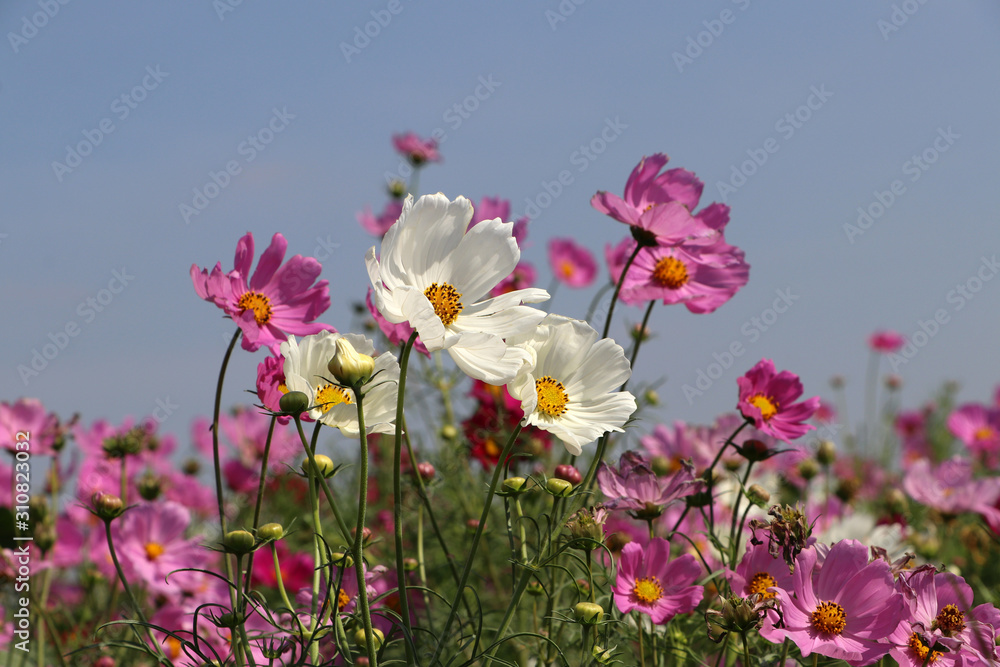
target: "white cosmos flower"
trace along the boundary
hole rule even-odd
[[[617,390],[631,375],[630,365],[621,346],[609,338],[600,339],[599,334],[586,322],[549,314],[530,334],[509,339],[509,343],[523,346],[532,358],[506,387],[511,396],[519,400],[525,416],[524,423],[546,430],[562,440],[567,450],[574,455],[581,455],[583,445],[592,442],[608,431],[621,432],[624,424],[636,409],[636,402],[632,393]]]
[[[309,406],[317,406],[308,412],[310,417],[330,426],[339,428],[346,437],[359,437],[356,396],[351,389],[338,387],[327,365],[336,353],[336,340],[346,338],[359,353],[374,356],[374,346],[370,340],[358,334],[344,334],[325,331],[298,339],[291,335],[280,346],[284,360],[285,385],[289,391],[299,391],[309,396]],[[376,357],[371,383],[364,386],[364,411],[367,433],[394,433],[398,381],[400,371],[395,356],[388,351]]]
[[[388,321],[394,323],[408,322],[418,333],[428,350],[447,350],[461,370],[472,377],[498,386],[511,380],[527,358],[523,350],[509,347],[503,339],[528,332],[544,317],[544,312],[520,304],[544,301],[549,296],[545,290],[533,288],[513,291],[490,299],[489,292],[513,271],[521,254],[512,233],[513,224],[496,219],[483,221],[468,229],[474,211],[471,204],[464,196],[452,201],[441,193],[422,196],[414,202],[412,196],[407,197],[400,217],[382,239],[381,258],[377,258],[374,246],[367,252],[366,261],[377,308]]]

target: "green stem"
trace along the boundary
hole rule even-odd
[[[220,525],[220,539],[224,538],[227,532],[227,528],[224,505],[224,496],[222,480],[222,471],[219,447],[219,427],[223,384],[229,360],[237,342],[242,334],[242,330],[237,328],[227,348],[220,368],[214,401],[212,431],[213,457],[214,473]],[[236,611],[237,601],[237,591],[240,581],[234,580],[231,562],[227,555],[223,553],[222,557],[227,581],[236,584],[229,588],[231,607]]]
[[[455,600],[452,602],[447,620],[430,663],[431,665],[435,665],[448,638],[451,626],[455,620],[459,603],[464,597],[464,592],[489,514],[493,498],[500,479],[501,473],[505,468],[505,463],[513,448],[521,431],[521,426],[519,423],[509,437],[503,449],[498,462],[495,467],[485,502],[460,581]]]
[[[320,478],[320,487],[323,491],[346,544],[352,544],[352,539],[350,530],[346,525],[337,508],[336,502],[329,487],[325,479]],[[299,435],[311,467],[318,470],[318,466],[315,461],[314,444],[311,446],[304,433],[299,415],[293,415]],[[314,432],[314,441],[321,423],[316,421],[316,428]]]
[[[744,667],[750,667],[750,656],[748,644],[745,632],[742,632],[741,635],[744,657],[743,661]],[[785,667],[782,664],[781,667]]]
[[[402,523],[401,459],[405,385],[410,353],[418,333],[414,330],[402,349],[400,357],[400,371],[398,383],[393,458],[393,494],[394,540],[397,576],[397,587],[401,614],[406,634],[404,646],[408,665],[418,665],[411,643],[413,639],[413,630],[410,616],[406,580],[406,571],[404,567]],[[414,476],[419,478],[416,468],[417,460],[411,457],[410,464],[414,471]],[[359,422],[361,417],[359,399]]]
[[[363,556],[363,539],[367,502],[368,464],[368,450],[367,437],[363,407],[363,394],[359,387],[353,387],[356,400],[357,408],[360,448],[359,499],[358,515],[354,540],[354,565],[357,575],[358,591],[368,657],[371,667],[378,667],[377,655],[375,647],[365,575]]]
[[[261,472],[255,505],[252,527],[252,532],[256,537],[262,508],[263,494],[266,480],[269,455],[272,439],[277,417],[272,416],[262,458],[261,467]],[[249,593],[251,583],[255,551],[253,551],[249,554],[247,568],[248,574],[246,578],[245,590],[245,594]]]
[[[627,260],[615,288],[609,308],[601,338],[607,338],[611,323],[613,314],[618,297],[628,271],[638,254],[644,246],[638,242],[636,247]]]
[[[639,349],[643,340],[648,322],[653,308],[657,302],[656,300],[651,300],[646,310],[637,336],[635,342],[630,359],[630,368],[634,369]],[[622,385],[621,390],[624,391],[631,377]]]

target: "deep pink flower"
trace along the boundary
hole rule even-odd
[[[771,554],[766,543],[749,545],[735,571],[728,571],[727,577],[735,595],[746,598],[752,594],[761,594],[764,599],[776,598],[776,592],[768,589],[773,587],[789,590],[793,590],[793,579],[790,569],[783,559],[777,558]]]
[[[383,210],[378,216],[374,215],[370,206],[366,206],[365,210],[357,214],[357,219],[362,226],[366,231],[374,236],[381,238],[398,219],[402,211],[402,201],[393,199],[387,202]]]
[[[972,608],[973,590],[961,577],[949,572],[937,572],[933,566],[925,566],[904,575],[902,590],[910,611],[890,639],[895,645],[890,654],[901,667],[922,667],[931,653],[929,663],[938,667],[942,665],[965,666],[993,664],[999,659],[995,642],[996,629],[1000,627],[1000,610],[988,603]],[[946,650],[933,650],[938,644]]]
[[[786,638],[797,644],[804,658],[815,653],[846,661],[852,665],[868,665],[888,653],[893,646],[886,640],[896,629],[904,615],[905,605],[902,597],[895,589],[889,564],[882,560],[869,561],[869,549],[856,540],[842,540],[832,546],[820,568],[817,562],[817,551],[815,547],[804,549],[797,557],[791,590],[775,588],[781,607],[783,628],[764,626],[759,633],[771,642],[780,643]]]
[[[788,370],[777,373],[772,360],[763,359],[738,380],[739,394],[737,408],[743,416],[752,421],[758,429],[781,440],[789,441],[797,439],[815,427],[805,423],[816,411],[819,405],[819,396],[795,403],[804,391],[798,376]]]
[[[143,581],[152,593],[174,598],[180,591],[177,586],[167,582],[170,573],[185,568],[205,568],[210,561],[210,552],[202,547],[199,539],[185,539],[184,535],[190,523],[190,515],[187,509],[177,503],[167,501],[154,503],[142,503],[126,512],[124,516],[111,527],[114,532],[115,548],[125,573],[129,580]]]
[[[498,197],[483,197],[478,204],[474,206],[473,215],[468,227],[470,228],[483,221],[499,218],[503,222],[509,222],[511,206],[509,200]],[[525,249],[524,242],[527,236],[527,224],[529,220],[525,215],[514,221],[512,234],[519,248]]]
[[[597,264],[592,254],[583,246],[568,238],[554,238],[549,240],[548,251],[549,261],[554,276],[561,282],[571,287],[580,288],[589,286],[595,279],[597,271]]]
[[[287,391],[285,384],[284,368],[285,358],[281,355],[279,346],[271,346],[269,350],[271,354],[265,358],[258,366],[257,380],[256,382],[258,398],[263,406],[268,410],[276,413],[281,411],[279,403],[281,398]],[[291,417],[287,415],[278,416],[278,422],[284,425],[289,423]]]
[[[536,282],[536,270],[532,264],[524,261],[520,261],[509,276],[503,279],[491,290],[490,295],[496,297],[518,290],[529,288],[534,286]]]
[[[646,547],[634,542],[625,545],[620,558],[617,578],[614,587],[616,605],[622,614],[635,610],[649,615],[654,624],[664,624],[678,614],[692,612],[703,598],[704,588],[693,584],[701,575],[701,568],[696,558],[689,553],[670,560],[670,543],[662,538],[653,538]]]
[[[629,176],[624,190],[624,199],[608,192],[600,191],[591,199],[591,205],[597,210],[632,227],[633,235],[645,245],[659,245],[668,246],[699,239],[703,242],[711,242],[719,237],[729,218],[729,207],[722,204],[711,204],[695,216],[691,214],[701,196],[703,184],[693,173],[683,169],[672,169],[659,173],[668,161],[666,154],[659,153],[642,159]]]
[[[881,354],[890,354],[897,351],[906,344],[906,339],[898,332],[886,329],[873,333],[868,339],[868,345],[872,350],[872,352],[878,352]]]
[[[315,259],[296,255],[282,265],[287,247],[286,239],[278,232],[273,236],[270,246],[264,251],[252,276],[250,272],[254,254],[254,236],[248,232],[237,244],[233,272],[223,273],[220,262],[210,272],[192,265],[190,273],[197,295],[224,310],[242,330],[242,348],[253,352],[261,347],[279,344],[287,339],[287,334],[306,335],[334,329],[328,325],[314,322],[330,305],[328,281],[315,282],[321,271],[321,264]]]
[[[983,405],[969,403],[961,406],[950,414],[947,421],[947,425],[952,434],[964,443],[974,455],[983,457],[992,464],[1000,453],[1000,410],[990,409]]]
[[[415,167],[428,162],[441,162],[442,159],[437,149],[439,143],[433,138],[424,140],[411,131],[406,133],[393,135],[392,142],[395,150],[408,159]]]
[[[719,448],[718,446],[712,446],[708,427],[690,426],[682,421],[675,421],[672,428],[662,424],[657,424],[649,435],[641,437],[640,441],[650,458],[652,466],[665,466],[671,473],[682,469],[682,461],[690,459],[698,473],[710,465]]]
[[[695,478],[693,465],[686,461],[680,462],[680,468],[670,477],[661,477],[654,472],[647,461],[638,452],[628,451],[621,456],[618,470],[602,463],[597,476],[601,491],[610,500],[604,505],[610,509],[627,510],[638,518],[649,519],[659,516],[665,507],[685,497],[700,492],[704,487],[704,481]]]
[[[375,306],[372,299],[372,288],[369,286],[366,296],[366,305],[371,315],[379,328],[393,346],[397,347],[405,343],[413,333],[413,329],[408,322],[403,322],[396,324],[388,322],[381,314]],[[415,339],[412,349],[428,357],[431,355],[419,337]]]
[[[682,303],[693,313],[711,313],[734,296],[748,281],[750,266],[745,262],[743,251],[720,240],[709,246],[687,245],[645,248],[638,253],[622,285],[620,297],[623,302],[631,304],[644,303],[661,298],[664,304]],[[630,252],[636,245],[632,242]]]
[[[32,398],[20,398],[14,403],[0,402],[0,441],[8,451],[28,451],[30,455],[45,455],[54,454],[53,445],[56,439],[61,436],[58,417],[53,413],[48,413],[39,399]],[[17,443],[26,443],[29,449],[25,450],[23,444],[17,447]]]

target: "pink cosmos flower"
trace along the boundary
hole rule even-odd
[[[947,421],[947,425],[952,434],[964,443],[974,455],[980,456],[993,464],[1000,453],[1000,410],[988,408],[979,404],[968,403],[961,406],[950,414]]]
[[[762,627],[759,633],[771,642],[780,643],[786,638],[797,644],[804,658],[815,653],[846,661],[852,665],[868,665],[888,653],[893,646],[886,640],[896,629],[904,615],[905,605],[902,597],[895,589],[889,564],[883,560],[869,561],[869,549],[856,540],[842,540],[832,546],[820,568],[817,562],[817,548],[811,547],[803,550],[797,557],[791,589],[774,588],[780,602],[784,627]]]
[[[404,134],[393,134],[392,141],[395,150],[408,159],[412,165],[418,166],[428,162],[441,162],[442,159],[438,151],[438,143],[436,139],[422,139],[412,132],[408,132]]]
[[[649,435],[640,438],[640,442],[650,457],[652,466],[666,467],[671,473],[682,469],[682,461],[691,460],[697,473],[709,467],[719,447],[712,447],[707,427],[691,426],[682,421],[675,421],[672,428],[662,424],[657,424]]]
[[[510,218],[511,205],[509,200],[498,197],[483,197],[478,205],[474,207],[473,215],[469,225],[470,229],[480,222],[497,218],[507,222]],[[529,220],[525,215],[514,221],[512,234],[519,248],[524,249],[527,235],[527,224]]]
[[[648,462],[638,452],[628,451],[621,456],[618,470],[602,463],[597,476],[600,489],[610,501],[604,505],[609,509],[629,510],[636,518],[649,519],[658,517],[667,506],[685,497],[700,492],[704,487],[704,481],[695,478],[693,465],[686,461],[682,461],[680,469],[669,477],[662,477],[654,473]]]
[[[270,416],[243,406],[239,406],[230,414],[220,415],[220,454],[230,488],[244,492],[255,491],[260,477],[260,470],[270,425]],[[283,473],[302,451],[301,441],[294,429],[281,425],[276,425],[272,434],[268,462],[269,473],[274,476]],[[196,448],[210,460],[213,454],[213,447],[210,420],[201,417],[192,424],[192,440]]]
[[[242,330],[242,348],[249,351],[256,351],[261,347],[279,344],[287,339],[287,334],[306,335],[334,329],[328,325],[314,322],[330,305],[328,281],[315,282],[321,271],[321,265],[317,260],[296,255],[282,265],[288,243],[279,232],[274,235],[270,245],[263,253],[252,276],[250,270],[254,255],[254,236],[248,232],[237,244],[233,272],[223,273],[220,262],[210,272],[192,265],[190,273],[197,295],[224,310]]]
[[[885,354],[894,353],[898,351],[905,344],[906,340],[902,335],[897,332],[890,330],[880,330],[873,333],[869,338],[869,346],[873,352]]]
[[[54,454],[53,445],[60,433],[59,420],[55,414],[47,412],[40,400],[33,398],[20,398],[14,403],[0,402],[0,441],[7,450],[14,452],[17,443],[27,442],[31,455],[47,455]]]
[[[383,210],[378,216],[374,215],[370,206],[366,206],[364,211],[358,213],[356,217],[358,221],[361,225],[368,233],[381,238],[398,219],[402,211],[402,202],[399,200],[390,200],[386,204]]]
[[[580,288],[589,286],[595,280],[597,269],[597,264],[592,254],[583,246],[568,238],[554,238],[549,240],[548,251],[549,260],[553,273],[557,280],[571,287]]]
[[[646,248],[638,253],[623,282],[620,297],[623,302],[631,304],[644,303],[656,299],[662,299],[664,304],[682,303],[693,313],[710,313],[733,297],[748,281],[750,267],[744,260],[743,251],[720,240],[708,246],[688,245]],[[629,253],[636,246],[633,241]]]
[[[125,574],[129,579],[144,582],[151,593],[172,597],[180,592],[177,586],[168,582],[167,578],[172,572],[185,568],[204,568],[210,563],[210,552],[200,546],[200,538],[185,539],[184,534],[190,524],[190,513],[182,505],[169,501],[154,503],[142,503],[127,511],[121,519],[113,525],[115,548]]]
[[[392,345],[397,347],[405,343],[413,332],[413,328],[406,322],[402,322],[397,324],[391,323],[383,317],[374,304],[372,298],[372,288],[369,286],[366,296],[366,305],[376,324]],[[412,349],[428,357],[431,355],[419,337],[415,339]]]
[[[747,597],[753,594],[761,594],[764,600],[775,598],[777,594],[772,588],[793,590],[793,578],[788,566],[783,559],[777,558],[771,554],[766,543],[754,545],[748,543],[748,547],[735,571],[728,571],[727,577],[735,595]]]
[[[819,396],[795,403],[804,391],[798,376],[788,371],[777,373],[772,360],[763,359],[743,376],[737,379],[740,394],[737,408],[744,417],[753,421],[757,428],[778,439],[788,441],[797,439],[815,427],[805,423],[816,411],[819,405]]]
[[[258,365],[257,382],[257,396],[264,408],[272,412],[281,412],[279,403],[281,398],[288,391],[285,385],[284,368],[285,359],[280,352],[280,347],[272,346],[268,348],[271,354]],[[278,417],[278,422],[283,425],[288,424],[292,417],[286,415]]]
[[[933,468],[928,460],[924,459],[916,462],[908,470],[903,480],[903,487],[907,494],[919,502],[943,513],[956,515],[965,512],[979,512],[991,526],[1000,526],[1000,509],[994,507],[1000,497],[1000,477],[973,479],[973,467],[971,461],[956,456]]]
[[[509,276],[503,279],[491,290],[490,295],[496,297],[518,290],[529,288],[535,286],[537,274],[534,267],[530,262],[520,261]]]
[[[600,190],[591,200],[591,205],[597,210],[632,227],[633,236],[644,245],[656,245],[669,246],[697,239],[710,243],[719,237],[729,218],[729,207],[722,204],[712,204],[693,217],[691,212],[697,205],[704,185],[693,173],[683,169],[672,169],[659,173],[668,161],[666,154],[659,153],[649,157],[644,157],[632,172],[625,185],[624,198]]]
[[[1000,610],[988,603],[972,608],[973,590],[961,577],[949,572],[937,572],[933,566],[925,566],[904,575],[902,588],[910,611],[890,638],[895,645],[889,653],[901,667],[922,667],[926,662],[936,666],[949,665],[965,666],[994,664],[1000,659],[995,642],[996,629],[1000,627]]]
[[[646,547],[634,542],[625,545],[620,558],[617,578],[614,587],[616,607],[624,614],[634,610],[649,615],[654,624],[665,624],[678,614],[692,612],[703,598],[704,588],[693,584],[702,572],[697,559],[688,553],[670,561],[670,543],[662,538],[653,538]]]

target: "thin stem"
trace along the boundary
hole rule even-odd
[[[413,636],[413,630],[410,616],[404,564],[402,524],[401,458],[405,384],[410,352],[418,334],[415,329],[403,346],[400,357],[400,373],[398,381],[394,447],[393,454],[393,494],[394,540],[397,576],[397,586],[400,608],[400,613],[407,636],[404,642],[407,664],[418,665],[411,643]],[[410,463],[416,472],[417,461],[411,457]],[[359,422],[361,417],[359,399]]]
[[[354,564],[357,576],[359,598],[365,635],[366,646],[369,662],[372,667],[377,667],[377,655],[374,642],[375,638],[373,633],[363,560],[363,542],[367,501],[368,463],[368,450],[367,437],[363,407],[363,394],[358,387],[353,387],[356,399],[360,447],[360,455],[358,515],[354,543]]]
[[[618,297],[628,271],[638,254],[644,246],[638,242],[636,247],[627,260],[615,288],[609,308],[601,338],[607,338],[613,314]]]
[[[214,401],[212,431],[213,459],[215,481],[220,527],[220,539],[225,537],[227,530],[222,479],[222,471],[219,448],[219,423],[220,419],[222,391],[226,370],[233,350],[242,333],[241,329],[237,328],[227,348],[220,368]],[[237,604],[237,595],[236,590],[239,586],[239,580],[234,580],[231,562],[227,554],[222,555],[227,581],[235,583],[235,587],[229,588],[231,606],[235,611]]]
[[[255,505],[252,527],[252,532],[256,537],[261,513],[264,489],[266,480],[269,455],[272,439],[277,417],[272,415],[270,423],[261,463],[261,472]],[[248,556],[247,575],[246,580],[244,594],[248,594],[250,589],[255,553],[257,552],[253,551]]]
[[[325,479],[320,478],[320,487],[324,493],[333,514],[346,544],[350,544],[352,541],[350,531],[340,514],[337,508],[336,503],[331,490]],[[314,446],[311,446],[304,433],[299,415],[293,415],[299,435],[311,467],[318,469],[315,459]],[[316,422],[316,428],[314,432],[314,441],[319,429],[321,422]]]
[[[630,360],[630,368],[634,368],[640,346],[644,338],[647,325],[653,308],[657,304],[656,300],[651,300],[645,312],[638,334],[635,339],[635,342]],[[620,390],[624,391],[627,385],[629,380],[625,381]]]
[[[519,423],[512,432],[505,445],[495,467],[484,505],[460,581],[456,597],[451,606],[445,625],[430,663],[431,665],[435,664],[448,638],[449,632],[457,614],[457,608],[460,600],[464,598],[464,592],[489,514],[493,498],[500,479],[501,473],[505,468],[505,463],[513,448],[521,431],[521,427]]]
[[[744,667],[750,667],[750,656],[748,644],[745,632],[741,632],[741,636],[743,648],[744,655],[743,660]],[[783,663],[780,667],[784,667]]]

